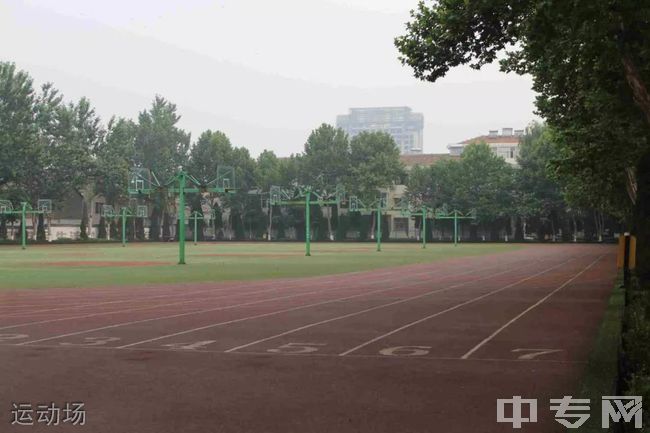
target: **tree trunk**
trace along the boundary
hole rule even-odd
[[[331,220],[331,210],[332,210],[331,206],[328,205],[326,208],[327,208],[327,218],[326,216],[327,221],[328,237],[331,242],[333,239],[332,227]]]
[[[626,79],[632,91],[634,101],[645,115],[649,124],[650,122],[650,95],[644,82],[636,66],[630,57],[626,55],[622,59]]]
[[[650,151],[646,151],[639,161],[636,172],[637,174],[637,191],[636,204],[634,214],[634,233],[637,237],[636,272],[639,282],[641,288],[650,289]]]

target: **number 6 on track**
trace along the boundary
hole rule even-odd
[[[380,350],[380,354],[388,356],[423,356],[429,354],[429,350],[431,349],[431,346],[397,346]]]

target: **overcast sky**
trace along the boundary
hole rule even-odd
[[[283,156],[301,151],[308,133],[323,122],[335,124],[336,115],[346,113],[350,107],[375,106],[408,106],[425,115],[424,152],[446,152],[446,145],[502,127],[522,128],[532,120],[534,96],[529,78],[503,74],[494,66],[478,71],[460,67],[435,84],[415,80],[409,68],[400,65],[392,39],[404,31],[404,25],[418,0],[79,0],[0,0],[0,60],[12,61],[30,73],[38,84],[51,80],[69,100],[88,97],[106,122],[112,115],[135,118],[159,94],[176,103],[182,118],[180,126],[192,132],[194,140],[204,129],[223,130],[237,146],[246,146],[254,156],[268,148]]]

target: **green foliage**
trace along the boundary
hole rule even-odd
[[[36,110],[36,97],[33,87],[32,80],[26,72],[17,70],[14,64],[10,63],[0,62],[0,114],[0,187],[14,181],[29,153],[30,149],[36,145],[38,131],[33,120]]]
[[[633,291],[629,297],[625,313],[623,343],[626,371],[624,370],[627,389],[625,394],[642,396],[644,400],[650,398],[650,292],[628,289]],[[648,425],[650,418],[648,411],[644,411],[644,425]]]
[[[129,170],[134,166],[135,142],[138,127],[133,121],[121,118],[112,118],[109,122],[106,137],[96,148],[96,173],[95,190],[97,194],[102,194],[109,203],[116,203],[126,198]]]
[[[556,175],[566,183],[566,198],[571,202],[601,210],[607,210],[627,219],[639,238],[640,278],[650,285],[650,143],[650,25],[650,4],[633,0],[610,1],[606,0],[545,1],[523,0],[445,0],[432,3],[420,2],[404,35],[395,40],[402,62],[412,67],[417,78],[434,81],[445,75],[450,68],[464,64],[477,68],[494,61],[503,53],[500,63],[503,71],[531,75],[537,95],[537,111],[552,129],[558,157],[554,162]]]
[[[404,169],[399,157],[399,150],[391,136],[382,132],[361,132],[350,141],[350,168],[346,184],[349,191],[356,192],[358,196],[369,201],[376,199],[380,188],[387,188],[400,181],[404,174]]]

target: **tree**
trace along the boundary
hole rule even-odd
[[[379,197],[379,189],[388,188],[399,182],[404,175],[404,168],[399,158],[399,150],[394,140],[389,134],[381,132],[362,132],[350,140],[349,172],[346,180],[347,190],[356,193],[363,201],[371,202]],[[372,225],[371,229],[374,234],[374,227],[376,218],[372,218]]]
[[[523,231],[520,226],[522,217],[530,221],[536,219],[540,222],[547,221],[551,223],[551,233],[555,236],[555,228],[559,223],[561,218],[565,216],[567,205],[564,200],[561,187],[553,173],[551,165],[553,161],[558,155],[558,148],[549,128],[540,124],[532,124],[522,138],[519,147],[520,151],[517,159],[520,169],[515,172],[515,206],[518,219],[516,227],[516,240],[523,240]],[[543,239],[546,232],[542,224],[539,224],[538,233],[538,238]]]
[[[301,160],[301,184],[309,185],[319,191],[332,191],[343,179],[349,168],[350,155],[348,138],[344,130],[323,123],[320,127],[311,132],[305,144]],[[334,239],[333,231],[331,222],[332,218],[332,206],[327,205],[326,219],[327,223],[327,235],[330,240]]]
[[[459,171],[454,183],[454,199],[452,205],[462,211],[476,210],[477,222],[491,228],[491,240],[498,240],[498,231],[504,227],[508,217],[512,212],[512,194],[513,190],[512,177],[512,169],[504,159],[494,154],[487,144],[480,143],[466,146],[462,154],[458,165]],[[472,238],[475,238],[475,233],[472,233]]]
[[[13,63],[0,62],[0,112],[0,188],[14,181],[22,169],[29,150],[36,144],[37,130],[33,119],[36,110],[35,103],[35,94],[31,78],[25,71],[18,71]]]
[[[428,6],[422,1],[412,15],[406,34],[396,39],[402,62],[413,67],[416,77],[430,81],[439,79],[452,67],[464,64],[477,68],[496,60],[499,55],[506,53],[501,62],[501,70],[532,75],[538,96],[536,103],[539,112],[553,129],[564,156],[557,165],[558,173],[590,174],[606,179],[615,179],[617,186],[626,181],[626,190],[615,191],[607,199],[613,199],[627,191],[633,211],[633,228],[639,239],[637,272],[642,286],[650,285],[650,96],[647,85],[650,80],[650,4],[631,0],[577,0],[573,1],[495,0],[485,1],[445,0]]]
[[[256,162],[255,175],[257,184],[261,192],[269,192],[272,185],[281,185],[282,177],[280,162],[276,155],[272,151],[264,150],[258,157]],[[273,221],[273,205],[272,207],[269,202],[267,211],[268,215],[267,240],[271,240]]]
[[[234,228],[237,238],[242,240],[245,235],[246,221],[250,213],[261,213],[259,199],[255,200],[247,193],[256,187],[255,162],[251,157],[247,149],[234,147],[226,135],[219,131],[208,130],[202,133],[190,152],[188,167],[189,172],[202,182],[206,182],[216,178],[218,166],[228,166],[233,167],[235,175],[236,190],[235,194],[228,194],[212,201],[212,206],[219,205],[230,209],[229,217],[230,221],[229,227]],[[239,219],[236,223],[232,220],[235,218]]]
[[[137,126],[133,121],[122,118],[112,118],[108,123],[106,139],[99,144],[95,151],[96,161],[95,192],[104,196],[108,204],[114,205],[117,209],[117,204],[127,198],[129,170],[134,166],[135,145]]]
[[[135,155],[134,162],[139,166],[152,170],[161,182],[165,182],[175,174],[178,168],[186,165],[190,143],[190,135],[177,126],[180,119],[176,105],[157,95],[150,108],[141,112],[138,117],[137,131],[134,145],[135,149]],[[168,199],[163,193],[153,197],[153,207],[151,215],[151,239],[157,240],[159,236],[160,219],[162,218],[163,237],[170,237],[170,219],[167,211]],[[175,202],[171,203],[175,207]]]

